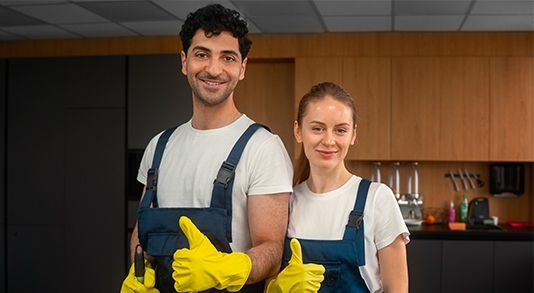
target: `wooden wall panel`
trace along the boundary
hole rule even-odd
[[[363,57],[375,57],[446,56],[450,57],[471,56],[534,56],[534,33],[530,32],[340,32],[336,33],[278,34],[250,34],[252,42],[251,58],[281,58],[346,56]],[[157,36],[155,37],[129,37],[47,40],[13,41],[0,42],[0,57],[74,56],[93,55],[173,54],[179,52],[181,48],[181,44],[177,36]]]
[[[391,62],[390,58],[343,58],[343,81],[342,85],[351,95],[355,101],[357,113],[357,137],[355,145],[350,149],[347,158],[353,159],[374,160],[386,160],[390,159],[391,133],[390,129],[391,115]]]
[[[294,65],[293,60],[280,60],[276,62],[251,62],[247,64],[246,74],[246,78],[237,85],[234,97],[237,108],[251,118],[270,127],[273,132],[280,136],[291,156],[293,153],[293,132],[292,127],[293,123]]]
[[[490,114],[491,119],[490,148],[490,159],[497,161],[534,161],[534,58],[491,58],[491,78],[490,83],[491,87]]]

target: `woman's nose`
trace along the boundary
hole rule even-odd
[[[324,136],[322,142],[324,145],[328,145],[329,146],[335,144],[335,139],[333,133],[329,131],[326,131]]]

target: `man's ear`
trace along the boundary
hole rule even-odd
[[[182,50],[180,54],[181,60],[181,66],[182,64],[181,72],[185,75],[187,75],[186,58],[186,55],[184,51]]]
[[[301,129],[297,121],[294,121],[294,135],[297,142],[298,143],[302,143]]]
[[[241,71],[239,76],[239,80],[243,80],[245,76],[246,66],[248,59],[248,57],[246,57],[241,64]]]

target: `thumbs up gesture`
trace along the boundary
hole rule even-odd
[[[321,283],[324,279],[325,268],[321,265],[309,263],[310,264],[303,264],[302,257],[302,252],[300,244],[297,239],[291,239],[290,246],[292,254],[291,258],[287,267],[279,273],[277,277],[270,282],[266,291],[268,293],[278,293],[307,292],[311,293],[319,290]]]
[[[179,226],[187,238],[189,243],[189,249],[185,248],[177,250],[173,256],[174,259],[172,265],[174,271],[172,275],[175,282],[174,288],[178,292],[196,292],[214,288],[219,290],[226,289],[231,292],[235,292],[240,290],[248,279],[252,266],[251,261],[248,255],[239,252],[225,253],[219,252],[210,241],[192,222],[189,218],[182,216],[179,220]]]

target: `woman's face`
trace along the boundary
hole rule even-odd
[[[304,150],[305,154],[309,161],[311,167],[319,168],[327,170],[336,168],[342,166],[350,145],[354,144],[356,136],[355,126],[353,122],[353,114],[351,108],[343,103],[334,99],[330,95],[318,100],[309,103],[302,119],[302,126],[295,122],[294,128],[294,132],[297,142],[303,143]]]

